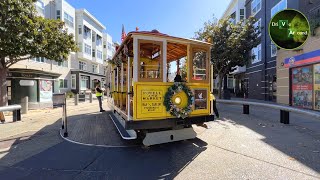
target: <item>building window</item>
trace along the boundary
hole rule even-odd
[[[277,56],[277,47],[272,41],[271,43],[271,57],[273,57]]]
[[[234,88],[235,80],[233,77],[228,77],[227,80],[228,78],[227,87],[227,88],[232,89]]]
[[[104,41],[103,44],[103,48],[106,48],[106,41]]]
[[[92,65],[92,72],[97,73],[98,73],[98,65]]]
[[[74,26],[74,18],[70,15],[68,13],[64,12],[64,21],[68,26],[73,28]]]
[[[60,10],[57,10],[57,19],[61,19],[61,15]]]
[[[71,76],[71,89],[76,89],[76,76],[77,75],[73,74]]]
[[[68,67],[68,61],[66,60],[62,62],[58,62],[58,66],[64,67]]]
[[[85,53],[89,55],[91,55],[91,46],[87,44],[85,44]]]
[[[92,49],[92,57],[96,57],[95,56],[96,52],[95,54],[95,49]]]
[[[78,29],[79,34],[82,34],[82,25],[80,25],[79,24]]]
[[[81,90],[86,90],[88,86],[89,89],[88,84],[89,78],[86,76],[81,76],[80,87]]]
[[[79,69],[82,70],[87,70],[86,63],[81,61],[79,61]]]
[[[258,13],[261,9],[261,0],[253,0],[251,3],[251,13],[253,16]]]
[[[109,42],[108,43],[108,50],[112,50],[111,49],[112,44]]]
[[[230,20],[229,18],[230,23],[235,24],[236,24],[236,12],[232,13],[230,16]]]
[[[245,18],[245,14],[244,9],[240,9],[240,20],[246,19]]]
[[[97,50],[97,57],[98,59],[102,59],[102,51]]]
[[[58,62],[58,66],[63,67],[68,67],[68,61],[66,60],[62,62]]]
[[[277,4],[271,9],[271,17],[272,17],[278,12],[287,8],[287,0],[283,0],[281,1]]]
[[[59,82],[59,88],[68,88],[68,80],[64,79],[60,79]]]
[[[98,35],[97,35],[96,39],[97,37],[96,44],[98,46],[100,46],[102,43],[102,37]]]
[[[37,62],[44,63],[45,62],[45,58],[43,57],[38,57],[33,60]]]
[[[261,56],[262,58],[261,51],[261,44],[258,45],[258,46],[252,49],[252,55],[254,55],[255,56],[252,62],[252,64],[254,64],[261,61]]]
[[[86,26],[84,26],[84,38],[87,39],[87,38],[91,39],[91,29],[90,29]]]
[[[45,9],[44,2],[42,0],[38,0],[36,3],[36,6],[37,12],[42,13],[40,14],[45,15]]]
[[[78,43],[79,52],[82,52],[83,51],[82,47],[82,43]]]
[[[259,33],[258,36],[259,38],[261,35],[261,17],[259,20],[255,22],[254,27],[257,28],[259,29],[255,32]]]
[[[96,37],[95,34],[96,34],[93,30],[92,41],[93,42],[95,42]]]

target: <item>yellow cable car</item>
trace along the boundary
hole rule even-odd
[[[212,72],[210,64],[210,43],[189,39],[175,37],[160,33],[156,30],[151,31],[140,31],[130,32],[117,50],[109,66],[110,96],[109,103],[113,112],[110,116],[121,135],[125,139],[135,139],[140,136],[143,138],[143,144],[147,146],[157,144],[195,138],[196,134],[192,127],[192,124],[198,124],[214,120],[212,105],[210,98],[211,91],[213,90],[212,76]]]

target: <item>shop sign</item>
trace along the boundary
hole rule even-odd
[[[37,76],[33,74],[24,73],[10,72],[8,72],[7,75],[7,77],[21,77],[30,78],[34,78]]]
[[[303,108],[312,109],[313,107],[313,66],[308,66],[304,67],[296,68],[292,69],[292,105],[296,107]]]
[[[288,68],[292,67],[305,65],[315,63],[320,62],[320,50],[315,50],[317,51],[314,51],[307,53],[292,57],[286,58],[284,61],[284,66]]]
[[[162,113],[163,109],[163,95],[162,91],[142,91],[142,104],[141,102],[142,108],[142,113]]]
[[[19,82],[20,86],[34,86],[35,82],[34,84],[34,80],[20,80]]]

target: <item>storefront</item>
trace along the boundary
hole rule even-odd
[[[289,79],[289,104],[295,107],[307,109],[320,110],[320,50],[313,51],[294,56],[285,58],[281,65],[284,69],[279,68],[278,72],[279,71],[283,71],[287,68],[289,75],[288,81]]]
[[[23,98],[28,97],[28,101],[29,109],[36,109],[41,108],[52,107],[52,97],[54,86],[54,80],[60,76],[60,74],[30,69],[9,69],[7,80],[8,104],[20,104]]]
[[[75,70],[72,70],[71,73],[72,82],[71,87],[73,93],[79,93],[92,90],[95,89],[96,84],[99,83],[101,84],[101,87],[104,87],[105,83],[105,76],[92,73]]]

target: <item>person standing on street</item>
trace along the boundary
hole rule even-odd
[[[102,92],[103,92],[100,87],[100,83],[99,82],[96,86],[95,90],[97,99],[98,99],[99,103],[100,112],[105,112],[105,111],[102,107]]]
[[[212,94],[211,93],[211,98],[213,102],[213,109],[217,118],[219,118],[219,114],[216,106],[216,99],[214,95]]]

